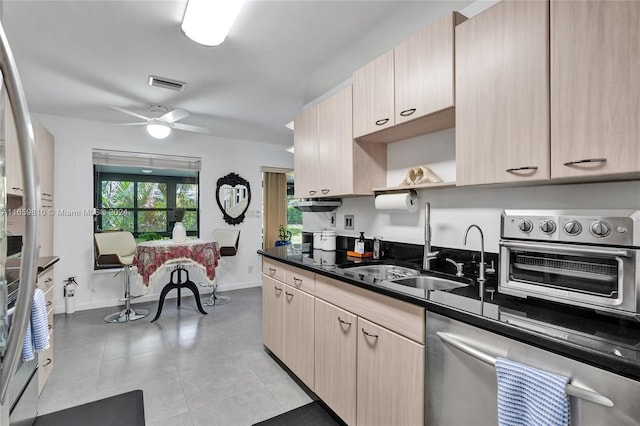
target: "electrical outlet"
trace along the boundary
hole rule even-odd
[[[354,228],[354,215],[345,215],[344,218],[344,226],[345,230],[353,230]]]
[[[336,214],[337,213],[333,212],[329,214],[330,222],[331,227],[336,227]]]

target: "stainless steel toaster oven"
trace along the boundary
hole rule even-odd
[[[522,297],[532,297],[594,309],[603,313],[640,319],[640,241],[638,237],[640,230],[640,210],[507,210],[502,213],[501,223],[499,292]]]

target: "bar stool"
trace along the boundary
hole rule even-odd
[[[212,238],[217,241],[219,248],[221,257],[230,256],[235,256],[237,253],[239,241],[240,230],[236,229],[214,229]],[[212,286],[205,286],[208,287],[212,287],[212,291],[210,295],[204,303],[205,305],[209,306],[222,305],[230,302],[231,298],[227,296],[219,296],[216,291],[218,286],[217,285],[219,278],[219,273],[217,269],[215,279]]]
[[[136,311],[131,308],[131,299],[135,298],[140,296],[131,296],[130,291],[130,275],[133,261],[136,250],[136,243],[133,235],[129,232],[119,231],[109,232],[95,233],[94,238],[96,259],[96,265],[101,266],[118,266],[123,268],[125,293],[123,300],[125,303],[125,308],[120,312],[113,313],[105,317],[105,321],[111,323],[120,323],[137,320],[145,317],[149,314],[148,310],[140,309]]]

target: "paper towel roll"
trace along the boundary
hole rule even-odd
[[[417,211],[417,195],[415,191],[406,192],[389,194],[384,194],[376,196],[375,201],[375,206],[376,210],[402,212],[413,212]]]

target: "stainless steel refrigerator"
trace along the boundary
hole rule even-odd
[[[0,24],[0,72],[2,76],[0,91],[0,267],[0,426],[32,424],[37,413],[38,390],[37,359],[27,362],[22,362],[22,350],[26,329],[31,316],[31,306],[33,298],[37,273],[36,216],[38,212],[39,190],[35,153],[34,136],[29,114],[18,72],[1,23]],[[15,124],[19,148],[23,185],[23,193],[21,201],[21,210],[24,214],[23,244],[19,271],[6,268],[7,241],[7,213],[5,135],[6,124],[4,120],[6,107],[11,109]]]

